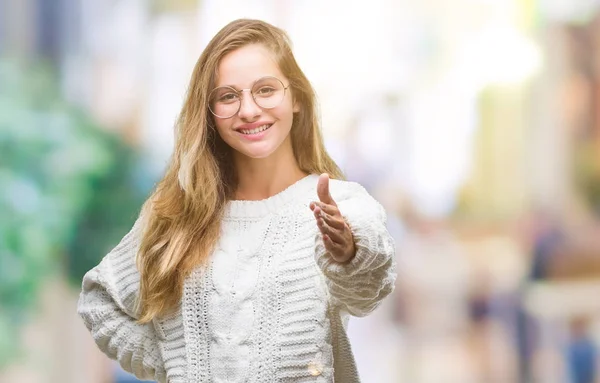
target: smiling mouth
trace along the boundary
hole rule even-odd
[[[253,129],[240,129],[237,131],[245,135],[250,135],[257,134],[264,131],[268,129],[273,125],[271,124],[267,124],[263,125]]]

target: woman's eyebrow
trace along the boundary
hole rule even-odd
[[[249,89],[254,85],[255,85],[257,81],[262,79],[266,77],[269,77],[280,78],[274,75],[266,74],[255,79],[248,88],[242,88],[245,89]],[[222,84],[224,85],[219,85],[216,87],[229,87],[238,90],[238,91],[242,89],[232,84]]]

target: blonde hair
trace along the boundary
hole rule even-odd
[[[219,63],[226,54],[246,45],[257,43],[262,44],[272,52],[281,71],[289,79],[294,99],[300,104],[300,111],[295,113],[290,135],[295,158],[300,168],[307,173],[328,173],[333,178],[343,178],[342,172],[326,152],[320,131],[314,90],[294,58],[286,32],[263,21],[246,19],[240,19],[230,23],[220,30],[208,44],[195,65],[185,101],[175,128],[176,141],[173,155],[164,176],[144,205],[141,212],[143,232],[137,258],[137,264],[140,274],[140,284],[138,304],[139,322],[146,323],[157,317],[173,312],[178,306],[181,299],[184,281],[196,267],[204,265],[212,252],[219,236],[224,207],[235,191],[237,181],[229,146],[223,142],[215,128],[212,114],[208,110],[208,93],[214,87]]]

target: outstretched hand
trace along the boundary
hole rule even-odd
[[[329,190],[329,175],[325,173],[320,175],[317,186],[317,193],[320,201],[311,202],[309,206],[313,212],[319,229],[322,235],[325,248],[335,261],[340,262],[345,262],[354,257],[356,250],[353,236],[350,228],[342,216],[338,208],[336,203],[331,196]]]

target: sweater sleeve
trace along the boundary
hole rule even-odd
[[[343,307],[352,315],[360,317],[367,315],[375,309],[385,297],[391,293],[394,289],[396,277],[395,249],[394,242],[386,227],[386,214],[382,206],[360,185],[354,184],[356,186],[349,197],[338,202],[338,208],[353,232],[356,249],[356,254],[351,260],[345,263],[336,262],[327,252],[324,245],[321,233],[317,232],[315,240],[316,244],[316,262],[324,274],[328,289],[334,300]]]
[[[118,361],[123,369],[142,379],[152,379],[161,382],[166,382],[164,366],[159,347],[157,334],[152,322],[144,324],[137,323],[134,307],[139,285],[139,274],[134,261],[139,244],[140,220],[138,219],[131,230],[110,253],[105,256],[101,262],[84,276],[77,309],[84,323],[90,332],[100,350],[110,358]]]

